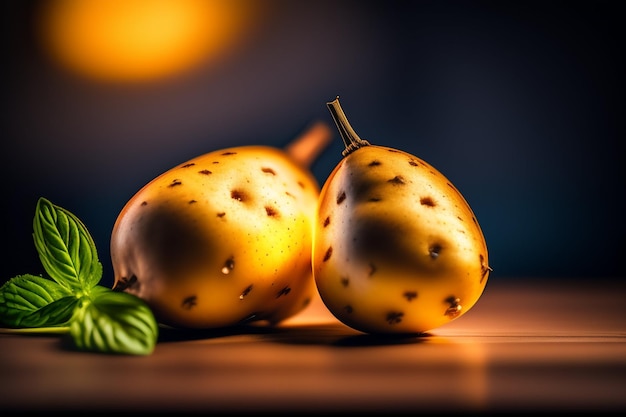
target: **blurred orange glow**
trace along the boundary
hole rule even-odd
[[[55,0],[42,3],[39,27],[45,49],[64,66],[87,76],[103,80],[124,81],[134,81],[151,80],[182,72],[211,59],[215,60],[240,40],[254,15],[253,3],[245,0]]]

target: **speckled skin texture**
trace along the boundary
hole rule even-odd
[[[474,214],[465,199],[446,177],[426,162],[410,154],[391,148],[368,145],[361,147],[344,157],[329,176],[321,191],[313,254],[315,280],[323,301],[332,313],[346,325],[367,333],[420,333],[429,331],[465,314],[477,301],[485,288],[490,270],[486,242]]]
[[[229,326],[249,321],[279,322],[303,310],[316,290],[311,269],[312,239],[319,187],[313,175],[295,163],[280,149],[262,146],[244,146],[215,151],[187,161],[160,175],[136,193],[121,211],[112,231],[111,254],[115,276],[114,289],[138,295],[150,305],[160,323],[176,327],[213,328]]]

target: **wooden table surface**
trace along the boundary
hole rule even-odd
[[[276,412],[368,411],[385,413],[449,411],[588,411],[603,412],[626,411],[626,315],[624,309],[625,288],[624,279],[575,281],[570,280],[506,279],[492,277],[478,303],[467,314],[421,338],[385,339],[359,333],[337,322],[318,300],[299,315],[273,329],[254,326],[223,331],[189,332],[163,331],[154,353],[144,357],[105,355],[67,350],[59,336],[25,335],[0,335],[0,411],[75,411]]]

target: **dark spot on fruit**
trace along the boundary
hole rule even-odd
[[[187,168],[195,165],[195,163],[191,162],[192,163],[188,163],[184,165],[182,165],[182,168]]]
[[[460,194],[460,193],[456,187],[452,184],[448,182],[446,183],[453,191],[454,189],[455,193]]]
[[[404,315],[404,313],[402,312],[388,312],[386,316],[386,321],[391,325],[397,324],[401,322]]]
[[[440,244],[435,243],[429,247],[429,256],[433,259],[437,259],[441,253],[442,247]]]
[[[270,206],[265,206],[265,210],[267,215],[270,217],[278,217],[279,214],[277,210],[274,208]]]
[[[373,166],[377,166],[381,165],[381,162],[377,160],[375,160],[371,161],[368,165],[368,166],[373,167]]]
[[[148,204],[147,201],[141,201],[143,202],[139,205],[143,206],[146,206]]]
[[[423,205],[430,207],[433,207],[437,205],[431,197],[423,197],[421,198],[420,199],[420,204]]]
[[[450,296],[444,300],[445,302],[449,304],[449,306],[446,310],[444,314],[444,315],[448,316],[452,318],[457,317],[460,313],[462,309],[462,307],[460,304],[460,299],[454,296]]]
[[[234,257],[231,256],[231,257],[226,260],[223,267],[222,266],[221,272],[226,275],[228,274],[234,269],[235,265]]]
[[[377,270],[376,266],[374,264],[370,263],[369,266],[369,270],[368,275],[371,276],[375,274]]]
[[[191,309],[197,305],[197,297],[196,295],[192,295],[187,297],[183,299],[181,306],[183,308],[187,310]]]
[[[346,195],[345,191],[342,191],[337,197],[336,202],[338,205],[342,203],[346,198]]]
[[[226,151],[228,152],[224,152],[220,155],[225,156],[235,155],[238,153],[231,151]]]
[[[394,185],[402,185],[406,184],[406,183],[405,179],[401,176],[398,175],[393,178],[387,181],[390,183]]]
[[[131,288],[137,289],[141,286],[135,275],[133,275],[129,277],[121,277],[116,283],[112,290],[117,292],[121,292]]]
[[[328,216],[324,219],[323,226],[323,227],[327,227],[330,223],[330,217]]]
[[[208,175],[212,174],[212,171],[211,171],[207,169],[202,169],[204,170],[198,171],[199,173],[204,175]]]
[[[417,298],[418,295],[416,291],[406,291],[403,293],[403,297],[407,299],[409,302],[416,298]]]
[[[373,202],[380,202],[381,200],[381,198],[379,197],[372,197],[368,199],[368,201]]]
[[[271,168],[266,167],[262,167],[262,172],[274,175],[276,175],[275,171]]]
[[[219,161],[213,161],[212,164],[216,165],[220,163]]]
[[[304,189],[306,188],[303,182],[302,181],[298,181],[297,183],[300,188]]]
[[[345,305],[347,306],[343,306],[345,307],[343,308],[345,312],[349,314],[353,313],[353,307],[349,305]]]
[[[325,262],[329,260],[331,256],[333,251],[332,246],[328,248],[323,258],[323,262]]]
[[[344,287],[348,287],[349,285],[349,277],[341,277],[340,280],[342,286]]]
[[[410,161],[409,159],[409,165],[414,166],[419,166],[419,165],[415,160],[411,159]]]
[[[473,216],[472,215],[472,220],[475,225],[478,226],[478,224],[477,219]]]
[[[239,201],[243,201],[248,198],[247,197],[245,193],[243,191],[239,190],[231,190],[231,198]]]
[[[225,216],[227,214],[224,212],[219,212],[216,214],[218,215],[216,216],[221,218]]]
[[[249,286],[245,288],[243,292],[240,294],[239,299],[242,300],[249,294],[253,287],[253,286],[251,283]]]
[[[391,148],[386,150],[389,152],[394,153],[399,153],[400,151],[396,149]]]
[[[457,219],[463,222],[464,221],[463,218],[462,218],[459,216],[457,216]]]
[[[173,187],[177,186],[182,185],[182,181],[178,179],[174,179],[168,186],[169,187]]]
[[[253,312],[240,321],[241,324],[246,323],[252,321],[254,321],[258,316],[262,314],[261,312]]]
[[[480,283],[482,283],[490,271],[492,271],[492,268],[487,265],[485,265],[485,257],[481,254],[480,253],[479,257],[481,268],[481,276]]]
[[[285,194],[290,197],[293,198],[295,198],[295,196],[288,191],[286,191]]]
[[[304,307],[308,306],[311,302],[313,300],[309,297],[308,297],[303,300],[302,305]]]
[[[193,199],[188,202],[190,204],[198,203],[196,202],[198,201]]]
[[[284,287],[277,293],[276,298],[278,298],[284,295],[286,295],[290,293],[291,289],[290,287]]]

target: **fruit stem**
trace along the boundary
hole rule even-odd
[[[361,139],[351,126],[339,102],[339,95],[332,102],[328,102],[327,106],[334,120],[346,148],[342,152],[342,156],[346,156],[361,147],[371,145],[368,141]]]
[[[331,128],[324,122],[319,121],[314,123],[284,148],[285,152],[296,162],[305,169],[309,169],[329,143],[332,136]]]

